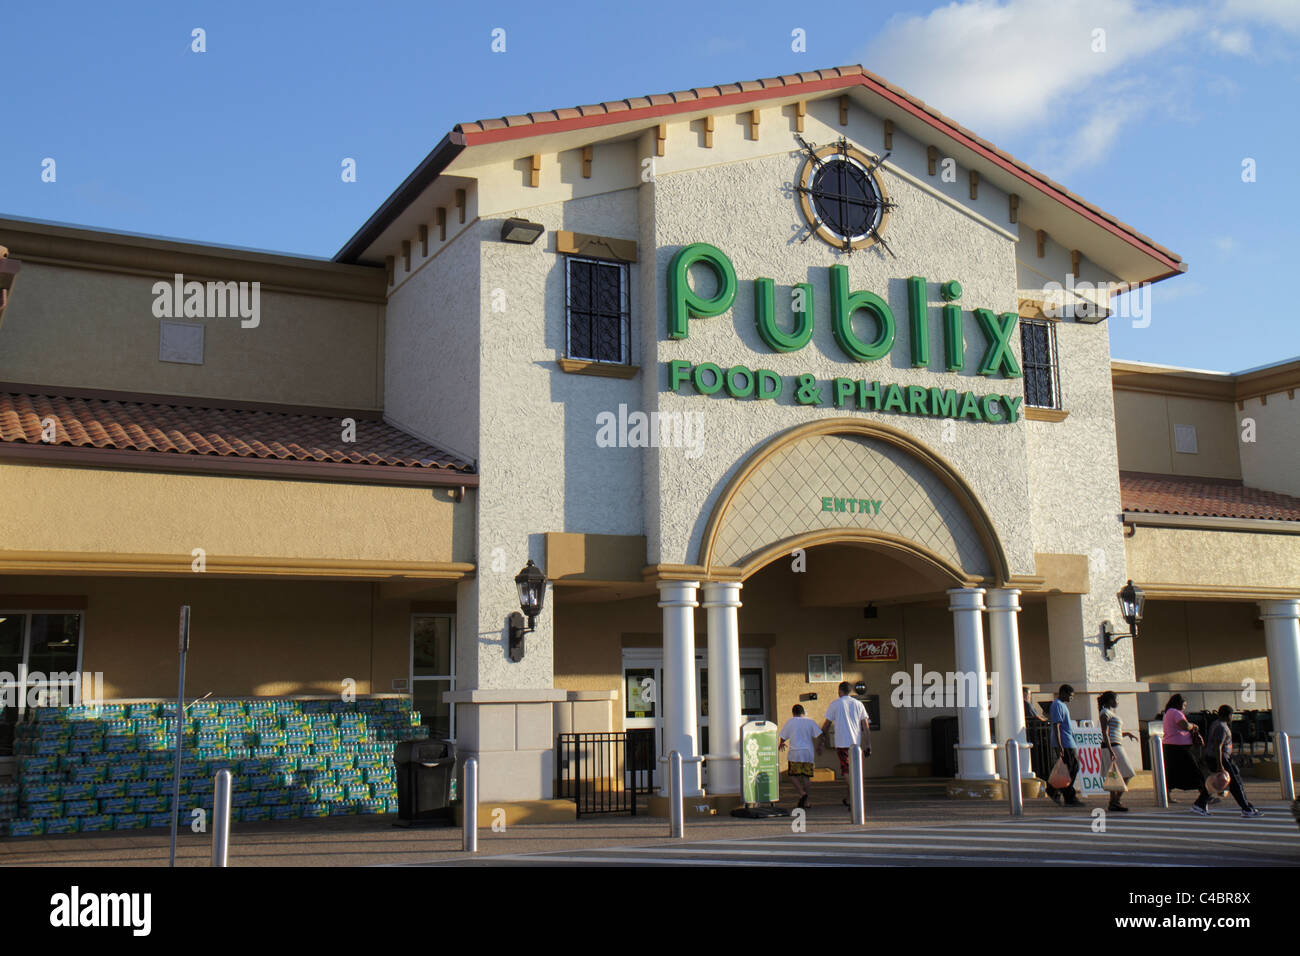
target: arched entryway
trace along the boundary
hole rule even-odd
[[[800,574],[799,563],[816,554],[819,566],[839,569],[800,580],[803,589],[845,589],[840,599],[845,606],[875,600],[942,600],[951,620],[955,671],[975,675],[982,690],[986,672],[983,615],[988,610],[994,671],[999,672],[998,734],[1024,738],[1023,713],[1019,705],[1018,591],[1006,587],[1010,575],[1006,556],[989,515],[963,477],[940,455],[907,434],[887,426],[846,419],[832,419],[795,428],[772,439],[741,463],[720,491],[705,524],[698,557],[699,579],[658,581],[664,628],[665,696],[665,748],[688,754],[687,793],[699,795],[701,756],[709,761],[709,790],[715,795],[739,792],[739,648],[741,593],[751,582],[772,581],[773,570],[787,564],[792,574]],[[958,779],[973,783],[998,779],[989,729],[989,705],[982,692],[959,709]],[[696,752],[693,608],[706,608],[708,635],[708,688],[711,754]]]

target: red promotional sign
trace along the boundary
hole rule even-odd
[[[855,638],[854,643],[854,662],[899,661],[898,640],[892,639]]]

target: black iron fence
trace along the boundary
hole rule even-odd
[[[655,758],[654,731],[561,734],[558,738],[556,752],[556,794],[558,798],[576,800],[578,817],[594,814],[626,812],[636,816],[638,794],[650,794]]]

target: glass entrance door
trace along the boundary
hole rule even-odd
[[[12,757],[14,728],[33,700],[54,705],[67,705],[79,700],[83,618],[79,612],[6,611],[0,608],[0,757]]]
[[[766,662],[751,663],[766,655],[761,651],[750,653],[751,666],[743,666],[747,659],[746,652],[742,651],[742,666],[740,672],[740,689],[742,722],[767,719],[766,702]],[[702,753],[709,754],[708,717],[708,671],[706,666],[700,666],[697,672],[701,712],[700,720]]]
[[[664,688],[662,648],[626,648],[623,652],[623,726],[630,739],[634,733],[653,734],[653,752],[656,756],[655,767],[657,774],[659,756],[664,756],[661,705]],[[741,695],[742,717],[744,721],[767,719],[767,652],[762,649],[741,649]],[[696,653],[696,678],[701,755],[709,753],[708,685],[707,652]]]
[[[455,739],[454,708],[443,700],[443,694],[454,689],[454,617],[449,615],[421,614],[412,616],[411,633],[411,683],[412,707],[421,714],[423,724],[429,728],[431,739]]]

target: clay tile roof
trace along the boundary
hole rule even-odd
[[[447,469],[472,474],[473,464],[378,420],[356,415],[356,442],[342,442],[341,413],[264,410],[260,408],[229,408],[0,391],[0,443],[42,444],[42,422],[51,417],[56,421],[56,445],[189,455],[345,463],[418,469]]]
[[[1244,486],[1241,481],[1120,471],[1122,507],[1124,511],[1174,515],[1300,521],[1300,498]]]

